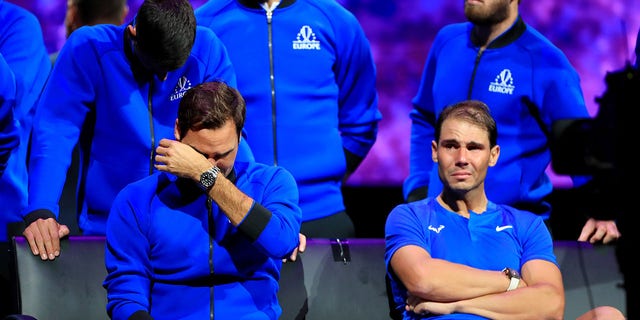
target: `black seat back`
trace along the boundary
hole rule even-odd
[[[72,236],[62,240],[61,244],[62,248],[60,256],[52,261],[44,261],[32,254],[28,243],[24,237],[13,237],[12,246],[13,265],[17,303],[20,314],[32,316],[39,320],[88,320],[109,319],[106,312],[106,290],[101,286],[107,274],[104,262],[105,237]]]
[[[309,239],[305,251],[295,263],[287,262],[283,267],[281,276],[279,297],[283,312],[282,320],[294,320],[298,319],[317,320],[389,319],[389,307],[386,293],[384,252],[385,246],[383,238],[355,238],[338,241],[330,239]]]

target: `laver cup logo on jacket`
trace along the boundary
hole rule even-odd
[[[307,25],[303,25],[295,38],[297,39],[293,41],[293,50],[320,50],[320,42],[316,40],[316,36],[311,27]]]
[[[170,96],[170,101],[174,101],[182,98],[185,93],[185,92],[191,88],[191,82],[186,76],[182,76],[184,77],[179,78],[175,88],[174,87],[174,92],[175,93]]]
[[[494,92],[499,93],[512,95],[515,88],[513,84],[513,79],[511,71],[508,69],[504,69],[497,75],[494,81],[490,83],[488,89],[490,92]]]

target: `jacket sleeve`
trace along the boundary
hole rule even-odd
[[[140,193],[136,193],[126,186],[115,199],[109,215],[106,236],[105,263],[108,274],[103,284],[107,292],[107,312],[112,319],[150,319],[149,312],[151,306],[149,301],[151,284],[151,280],[149,276],[152,272],[149,249],[150,245],[144,233],[140,224],[148,225],[143,215],[137,212],[145,212],[146,208],[141,205],[141,201],[135,202],[135,200],[143,197]]]
[[[349,164],[349,168],[352,172],[357,165],[369,152],[376,140],[378,131],[378,124],[382,117],[378,107],[378,96],[376,86],[376,69],[369,41],[357,19],[346,11],[343,18],[342,14],[337,20],[345,25],[338,26],[339,30],[336,34],[336,60],[335,77],[339,90],[339,130],[341,131],[343,147],[360,160]]]
[[[84,121],[92,106],[95,99],[95,81],[104,77],[97,70],[98,57],[94,57],[97,53],[86,41],[81,29],[76,31],[68,38],[59,54],[54,68],[40,98],[34,120],[30,161],[29,188],[29,204],[23,214],[25,216],[34,211],[44,209],[52,212],[58,217],[59,209],[58,204],[66,178],[67,171],[71,162],[73,149],[77,143]]]
[[[0,82],[2,85],[0,88],[0,177],[4,173],[10,154],[19,144],[19,136],[14,121],[14,112],[16,88],[15,78],[11,70],[4,59],[2,53],[0,53]]]
[[[275,258],[286,258],[298,245],[302,213],[298,205],[299,199],[297,185],[292,175],[286,170],[281,167],[273,167],[276,171],[272,174],[264,174],[264,192],[256,199],[254,195],[255,204],[250,213],[240,225],[239,229],[253,239],[256,246],[268,256]]]
[[[431,142],[435,136],[435,126],[436,116],[433,95],[432,91],[437,64],[438,38],[436,38],[427,58],[425,63],[417,93],[412,102],[413,107],[409,115],[411,122],[409,164],[409,175],[405,180],[403,186],[403,195],[406,200],[416,197],[418,193],[421,195],[416,198],[424,198],[427,194],[426,190],[429,184],[430,174],[434,165],[431,156]]]

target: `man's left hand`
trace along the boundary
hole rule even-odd
[[[616,240],[621,236],[621,235],[614,220],[597,220],[593,218],[589,218],[589,220],[585,224],[578,239],[578,241],[586,242],[587,241],[592,244],[600,242],[607,244]]]

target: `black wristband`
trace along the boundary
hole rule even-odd
[[[25,221],[25,226],[28,226],[35,221],[39,219],[46,219],[51,218],[56,219],[56,218],[55,214],[51,211],[46,209],[39,209],[32,211],[23,217],[24,223]]]

